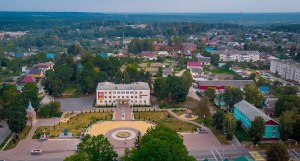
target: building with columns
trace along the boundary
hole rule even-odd
[[[148,83],[143,82],[139,82],[128,84],[115,84],[111,82],[101,82],[103,83],[98,83],[98,85],[96,91],[96,106],[115,106],[119,104],[127,104],[130,106],[147,106],[151,105],[150,100],[150,88],[148,84]]]

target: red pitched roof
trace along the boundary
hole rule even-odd
[[[201,65],[201,63],[199,62],[187,62],[187,66],[192,67],[200,67]]]
[[[34,77],[30,76],[25,76],[21,82],[22,83],[31,83],[36,81],[36,79]]]

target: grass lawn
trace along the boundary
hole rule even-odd
[[[174,130],[179,132],[184,131],[190,131],[194,130],[199,127],[198,126],[182,121],[181,121],[177,119],[171,115],[170,114],[168,119],[168,112],[166,111],[160,111],[158,112],[135,112],[134,115],[136,120],[149,120],[153,121],[159,125],[163,125]]]
[[[49,136],[50,137],[58,137],[60,133],[62,133],[65,128],[69,129],[67,130],[73,133],[73,136],[80,136],[81,133],[90,125],[97,121],[102,120],[111,120],[112,118],[112,113],[110,112],[102,112],[100,113],[83,113],[79,114],[74,117],[70,118],[70,121],[65,123],[61,123],[55,126],[44,126],[40,127],[36,130],[34,135],[33,138],[36,139],[40,138],[40,137],[43,133],[44,129]]]
[[[228,69],[216,68],[218,69],[215,69],[211,70],[212,73],[217,74],[225,74],[236,75],[236,73],[235,72]]]
[[[7,150],[15,148],[20,141],[24,139],[26,139],[26,138],[30,131],[32,127],[33,126],[27,126],[20,132],[19,137],[20,138],[16,139],[14,145],[12,141],[8,143],[8,144],[5,148],[4,150]],[[14,140],[13,138],[12,140]]]
[[[247,141],[251,141],[251,137],[250,137],[249,133],[248,133],[241,128],[237,128],[235,132],[235,135],[237,139],[241,142]]]

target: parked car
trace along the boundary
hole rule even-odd
[[[34,149],[31,151],[31,155],[41,155],[42,153],[42,149]]]

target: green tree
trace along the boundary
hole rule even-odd
[[[215,96],[216,98],[215,89],[210,87],[206,89],[204,93],[206,97],[207,96],[210,100],[214,100]]]
[[[10,130],[15,133],[19,133],[25,128],[27,123],[26,110],[25,110],[26,108],[21,106],[15,105],[13,105],[8,108],[7,123],[9,127]]]
[[[291,109],[296,109],[299,114],[300,110],[300,97],[296,95],[283,95],[278,98],[278,101],[276,101],[275,108],[275,109],[277,116],[280,116],[284,111],[293,110]]]
[[[168,87],[167,83],[166,78],[157,78],[156,80],[155,78],[154,87],[154,95],[159,99],[157,100],[162,100],[168,98],[169,93],[168,88]]]
[[[215,66],[219,66],[218,65],[220,59],[219,55],[215,54],[212,54],[211,57],[211,64]]]
[[[78,160],[82,159],[88,161],[111,161],[115,159],[118,155],[117,154],[114,150],[113,147],[108,140],[104,135],[100,135],[91,137],[90,135],[86,135],[82,140],[82,142],[78,145],[78,149],[81,151],[78,153],[73,155],[73,156],[66,158],[66,160],[64,161],[71,161],[71,159],[75,159]]]
[[[262,107],[262,105],[264,98],[262,94],[255,85],[246,85],[245,90],[245,100],[251,104],[252,104],[257,107],[260,108]]]
[[[213,113],[213,125],[216,129],[221,131],[222,129],[223,131],[223,123],[224,119],[225,115],[224,117],[224,112],[222,110],[218,110],[214,115]]]
[[[186,88],[186,84],[178,77],[174,76],[170,76],[168,77],[167,78],[167,84],[170,97],[171,101],[178,103],[180,102],[184,102],[186,99],[188,93],[188,89]]]
[[[64,161],[88,161],[88,159],[86,155],[84,154],[86,153],[80,152],[78,153],[65,158]]]
[[[282,113],[280,117],[279,123],[279,127],[281,135],[282,140],[286,141],[288,139],[292,136],[293,132],[293,128],[295,123],[296,123],[294,119],[295,111],[286,111]]]
[[[205,97],[202,97],[200,101],[199,100],[198,105],[196,109],[196,112],[199,118],[211,116],[210,109],[210,102],[208,97],[204,96]]]
[[[185,70],[182,75],[181,78],[184,83],[186,86],[187,90],[190,90],[188,89],[192,86],[193,80],[193,78],[189,70]]]
[[[25,107],[27,107],[27,106],[29,102],[30,100],[32,104],[32,105],[37,112],[38,110],[40,105],[40,101],[38,95],[38,88],[36,84],[34,83],[26,83],[22,89],[22,93],[20,95],[20,104]]]
[[[228,140],[232,140],[237,124],[237,123],[233,115],[231,114],[233,113],[228,113],[224,115],[223,125],[225,129],[226,133],[226,137]]]
[[[231,112],[233,108],[233,105],[241,101],[242,99],[243,101],[243,93],[239,88],[235,87],[226,87],[225,89],[224,96],[224,100],[229,108]]]
[[[286,146],[284,144],[276,143],[271,143],[267,151],[266,152],[267,157],[267,161],[287,161],[289,160],[289,156]]]
[[[65,89],[64,84],[60,79],[56,77],[54,71],[52,70],[48,70],[46,73],[46,75],[42,82],[42,83],[44,87],[44,88],[48,94],[53,96],[56,97],[61,95],[61,94],[64,90]]]
[[[190,156],[186,148],[183,143],[183,140],[180,135],[175,132],[177,131],[174,131],[165,127],[160,126],[156,126],[156,127],[151,129],[142,137],[141,142],[141,146],[139,149],[135,148],[130,149],[132,150],[127,150],[120,160],[123,161],[142,161],[140,160],[149,161],[154,161],[152,160],[159,161],[195,161],[194,157]]]
[[[263,118],[259,116],[257,117],[255,117],[255,118],[252,122],[251,126],[249,130],[249,133],[252,139],[253,139],[253,143],[256,144],[263,138],[265,131],[265,122]]]
[[[294,117],[295,123],[293,127],[293,129],[292,138],[298,141],[300,141],[300,135],[299,131],[300,127],[300,114],[295,114]]]
[[[68,47],[67,52],[68,53],[74,55],[74,56],[79,55],[83,53],[83,49],[81,47],[79,43],[74,43],[76,44],[72,44]]]

